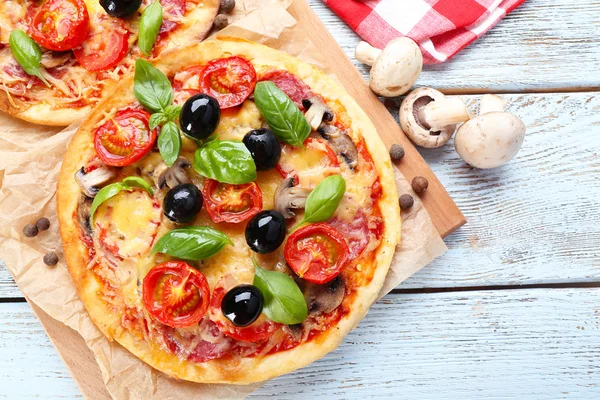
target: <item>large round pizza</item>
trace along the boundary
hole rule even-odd
[[[101,102],[78,130],[67,149],[58,186],[58,207],[61,233],[68,268],[90,316],[103,333],[158,370],[178,378],[197,382],[244,384],[268,379],[311,363],[336,347],[364,316],[381,289],[399,239],[400,218],[391,161],[369,118],[339,84],[315,67],[279,51],[241,39],[220,38],[170,53],[153,64],[137,59],[134,75],[124,78],[115,95]]]
[[[118,81],[133,70],[135,59],[143,56],[152,58],[167,50],[188,45],[203,39],[209,31],[219,8],[219,0],[0,0],[0,109],[24,120],[45,125],[65,126],[87,115],[96,104],[113,90]]]

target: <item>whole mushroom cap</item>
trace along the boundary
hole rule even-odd
[[[504,112],[490,112],[474,118],[462,125],[458,131],[454,141],[456,150],[463,160],[473,167],[484,169],[494,168],[505,164],[517,154],[523,144],[526,128],[521,119],[512,114]]]
[[[413,142],[419,146],[427,148],[436,148],[441,146],[447,142],[453,135],[456,129],[456,125],[449,125],[438,131],[432,131],[430,127],[423,125],[419,118],[419,111],[432,101],[441,101],[445,99],[445,95],[438,91],[430,88],[420,88],[411,92],[403,101],[401,105],[399,114],[401,127],[406,134]]]
[[[389,42],[377,59],[376,59],[370,72],[370,85],[372,90],[379,95],[386,97],[395,97],[403,94],[410,90],[417,80],[422,70],[423,62],[421,50],[417,44],[411,39],[404,37],[400,37]]]

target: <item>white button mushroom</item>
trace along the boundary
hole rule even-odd
[[[472,119],[460,127],[455,138],[455,146],[456,150],[463,160],[473,167],[485,169],[498,167],[507,163],[518,153],[524,140],[526,128],[521,119],[514,115],[503,111],[508,103],[500,97],[495,95],[484,95],[480,107],[480,115]]]
[[[377,94],[386,97],[394,97],[399,96],[409,91],[418,78],[422,70],[423,63],[422,54],[418,45],[411,39],[404,37],[400,37],[389,42],[383,51],[375,48],[365,42],[360,42],[356,48],[355,53],[357,60],[372,67],[370,74],[370,87]]]
[[[459,98],[448,98],[440,92],[431,88],[420,88],[410,93],[403,101],[400,108],[400,121],[402,129],[411,140],[417,145],[428,148],[440,147],[450,139],[455,132],[457,124],[469,120],[470,116],[464,102]]]

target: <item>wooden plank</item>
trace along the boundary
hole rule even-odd
[[[325,398],[330,399],[367,398],[436,398],[470,400],[489,398],[507,399],[594,398],[600,397],[600,331],[600,289],[534,289],[388,296],[375,306],[359,327],[346,338],[340,348],[316,363],[295,373],[272,380],[250,398],[297,399]],[[43,398],[77,398],[74,384],[70,384],[63,364],[52,351],[49,342],[26,304],[0,304],[0,313],[4,316],[0,325],[0,347],[5,360],[12,360],[0,364],[0,379],[3,389],[1,395],[11,398],[23,398],[43,394]]]
[[[600,23],[600,0],[528,0],[484,36],[465,49],[449,62],[432,66],[426,66],[416,86],[429,86],[456,93],[557,91],[564,91],[600,89],[600,47],[597,40]],[[369,68],[355,61],[353,54],[359,37],[320,0],[309,0],[310,5],[327,27],[346,54],[350,57],[366,79]]]

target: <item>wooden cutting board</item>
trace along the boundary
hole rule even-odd
[[[397,166],[408,180],[418,175],[426,177],[429,182],[429,188],[421,199],[440,235],[445,237],[463,225],[466,221],[463,215],[415,148],[402,132],[399,126],[383,104],[371,91],[358,71],[347,57],[310,7],[304,0],[295,0],[288,10],[299,22],[309,37],[328,58],[335,67],[335,72],[338,78],[371,118],[388,149],[393,143],[399,143],[405,148],[406,156]],[[86,399],[111,399],[104,385],[100,370],[92,354],[79,334],[49,316],[34,304],[30,302],[31,306]]]

